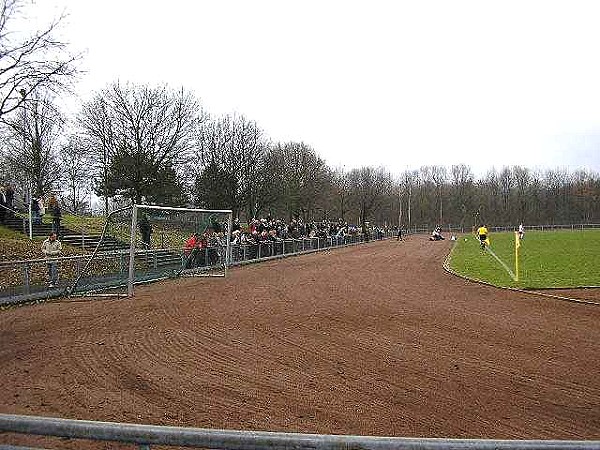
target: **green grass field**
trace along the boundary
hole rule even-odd
[[[585,286],[600,286],[600,230],[548,231],[541,232],[531,231],[527,232],[519,250],[519,280],[515,281],[509,271],[515,272],[515,238],[512,232],[490,234],[491,245],[490,249],[497,257],[480,249],[479,244],[473,235],[466,235],[459,237],[450,257],[449,264],[451,269],[464,276],[488,282],[497,286],[525,288],[569,288]]]

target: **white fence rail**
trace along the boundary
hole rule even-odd
[[[31,435],[38,435],[97,441],[108,441],[126,444],[135,444],[146,450],[152,445],[234,450],[347,450],[351,449],[372,450],[397,450],[401,449],[422,450],[453,450],[474,449],[523,450],[527,449],[550,450],[600,450],[600,441],[552,440],[485,440],[417,438],[327,435],[291,433],[244,431],[175,427],[87,421],[19,415],[0,414],[0,431]]]

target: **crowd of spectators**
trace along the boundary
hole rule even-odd
[[[367,239],[371,238],[380,239],[384,236],[385,229],[378,227],[370,227],[368,223],[363,229],[355,225],[349,224],[341,219],[334,221],[328,220],[305,222],[301,219],[293,219],[288,222],[268,217],[259,219],[254,218],[244,227],[237,218],[233,223],[231,239],[233,244],[254,244],[269,241],[279,241],[287,239],[341,238],[363,234]]]

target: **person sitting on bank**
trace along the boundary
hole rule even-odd
[[[431,237],[428,239],[431,241],[437,241],[446,239],[442,236],[440,227],[437,227],[437,228],[433,230]]]

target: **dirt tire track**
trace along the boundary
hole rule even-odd
[[[600,439],[600,308],[507,291],[471,283],[447,273],[440,267],[451,245],[415,236],[406,241],[375,242],[361,246],[235,268],[226,279],[182,279],[139,287],[135,299],[53,303],[9,309],[0,313],[0,377],[3,381],[0,409],[3,413],[42,415],[84,419],[215,428],[369,435],[473,438]],[[26,445],[44,445],[38,438],[28,438]],[[24,440],[8,437],[10,444]]]

